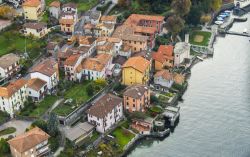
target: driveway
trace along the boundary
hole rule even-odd
[[[14,127],[16,128],[16,132],[12,134],[4,135],[0,137],[1,138],[8,138],[9,135],[11,135],[16,136],[21,134],[25,132],[26,128],[28,128],[31,124],[32,122],[31,121],[17,120],[12,120],[0,126],[0,130],[6,129],[6,128],[10,127]]]

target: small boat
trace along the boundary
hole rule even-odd
[[[247,34],[247,30],[246,27],[243,31],[244,34]]]
[[[225,22],[221,21],[215,21],[215,24],[220,25],[221,25]]]
[[[233,11],[227,10],[223,11],[226,13],[231,13]]]
[[[224,15],[220,14],[219,17],[226,18],[227,16],[228,15]]]
[[[220,21],[224,21],[224,19],[220,17],[217,17],[217,20]]]

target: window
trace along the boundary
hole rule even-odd
[[[133,102],[135,102],[135,99],[133,99]]]
[[[133,104],[134,109],[135,108],[135,104]]]

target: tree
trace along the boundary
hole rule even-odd
[[[94,93],[94,88],[92,84],[88,84],[90,85],[87,85],[86,89],[88,96],[92,96]]]
[[[173,0],[171,6],[175,13],[181,16],[182,17],[188,14],[190,10],[191,5],[191,1],[189,0]]]
[[[199,24],[200,22],[200,20],[202,13],[199,7],[197,6],[193,6],[193,8],[192,6],[189,14],[188,14],[186,22],[189,24],[195,25],[195,26]]]
[[[181,32],[181,31],[184,27],[184,20],[180,18],[181,17],[177,15],[173,15],[169,17],[168,16],[165,26],[167,29],[167,30],[171,32],[173,37],[176,37],[177,34]]]
[[[214,10],[212,11],[217,11],[221,8],[222,4],[222,0],[212,0],[211,3],[211,8]]]
[[[4,154],[6,154],[10,152],[9,144],[7,142],[4,138],[1,138],[0,141],[0,156],[4,156]]]
[[[58,131],[58,120],[56,114],[52,112],[49,116],[48,125],[48,127],[47,125],[49,135],[53,136],[53,137],[57,135]]]
[[[15,10],[8,6],[0,6],[0,17],[7,18],[9,19],[12,18],[15,12]]]
[[[46,122],[43,120],[38,120],[34,121],[31,125],[31,127],[35,127],[36,126],[43,130],[43,131],[47,132],[47,124],[48,126],[47,122]]]

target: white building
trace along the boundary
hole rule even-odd
[[[39,38],[43,37],[49,32],[47,28],[47,25],[44,23],[25,23],[23,26],[24,35],[27,36],[33,36]]]
[[[24,107],[24,103],[27,99],[28,95],[26,91],[27,89],[27,81],[24,80],[24,79],[20,79],[10,83],[8,86],[4,87],[0,87],[0,110],[1,110],[10,114],[11,117],[13,117],[15,113]]]
[[[57,19],[59,19],[61,10],[60,8],[60,4],[61,5],[59,1],[53,1],[49,6],[49,10],[50,16],[55,17]]]
[[[123,99],[114,95],[108,94],[107,94],[102,97],[95,103],[91,107],[87,112],[88,116],[88,122],[89,122],[96,126],[96,130],[101,133],[104,133],[109,129],[115,124],[120,121],[123,116],[123,103],[122,105]]]
[[[168,71],[166,70],[161,70],[163,71],[158,71],[154,76],[154,83],[157,90],[166,91],[173,85],[174,81],[173,75]]]
[[[111,43],[115,44],[114,45],[113,49],[115,56],[120,54],[123,49],[124,46],[122,40],[118,38],[112,37],[99,37],[97,40],[97,41],[96,45],[99,46],[101,46],[108,42]]]
[[[183,63],[185,59],[189,59],[190,55],[190,44],[185,42],[179,42],[177,43],[176,44],[174,50],[174,64],[175,66],[179,67],[181,63]]]
[[[32,98],[32,100],[38,102],[36,101],[40,101],[44,99],[45,95],[47,92],[47,82],[44,81],[38,78],[33,78],[35,79],[30,79],[27,84],[27,90],[28,96]]]
[[[85,12],[84,16],[85,22],[90,23],[93,25],[97,25],[99,23],[101,16],[101,11],[89,11]]]
[[[33,67],[30,73],[30,77],[33,78],[38,78],[46,82],[47,82],[47,84],[48,92],[52,92],[55,88],[57,85],[59,81],[59,71],[58,64],[54,59],[50,58],[47,59],[38,64]]]
[[[20,57],[12,53],[8,54],[7,54],[1,57],[0,58],[0,79],[3,78],[8,79],[12,77],[20,70],[20,66],[19,61],[20,61]]]
[[[109,70],[112,65],[112,56],[108,54],[98,54],[96,57],[92,58],[88,58],[84,59],[81,63],[76,69],[77,80],[81,81],[82,79],[91,80],[96,80],[100,78],[106,79],[105,78],[108,76],[113,74],[109,71]]]

